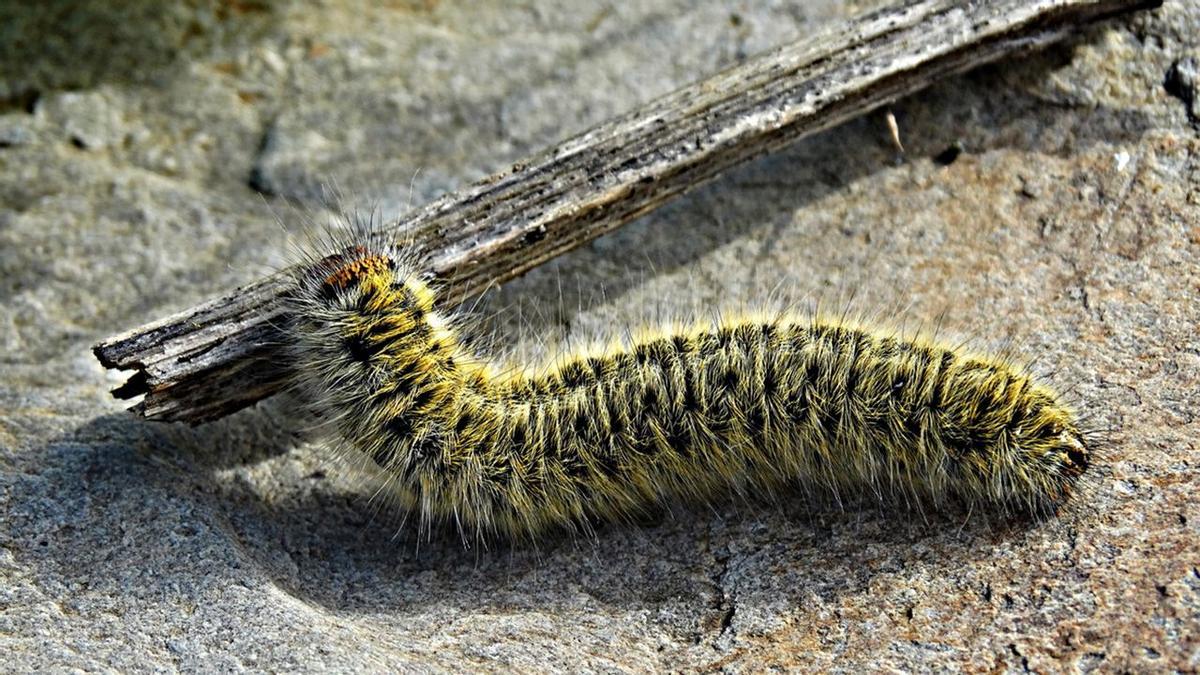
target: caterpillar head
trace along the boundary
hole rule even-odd
[[[398,290],[403,287],[422,290],[421,296],[432,300],[432,296],[415,272],[414,255],[382,235],[360,234],[355,241],[334,246],[333,253],[310,254],[297,279],[298,287],[297,300],[302,303],[315,303],[331,308],[348,308],[362,302],[364,297],[385,295],[391,290]]]
[[[365,243],[357,243],[346,246],[335,252],[319,257],[313,256],[310,262],[302,267],[299,277],[300,295],[308,299],[319,299],[329,302],[341,295],[350,293],[364,283],[381,280],[394,274],[398,264],[385,248],[376,247]]]

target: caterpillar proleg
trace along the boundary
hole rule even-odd
[[[308,263],[293,299],[292,356],[296,382],[337,430],[347,449],[363,454],[382,471],[385,495],[426,522],[455,521],[466,533],[528,537],[555,527],[626,516],[667,500],[706,501],[734,489],[754,495],[795,483],[820,489],[863,491],[939,502],[950,496],[1011,509],[1043,511],[1066,499],[1090,463],[1090,452],[1073,413],[1053,391],[1004,359],[974,355],[922,338],[908,338],[848,322],[791,315],[726,318],[636,333],[595,350],[563,355],[542,368],[506,367],[469,350],[455,321],[435,308],[435,292],[418,277],[401,247],[376,236],[362,235]]]

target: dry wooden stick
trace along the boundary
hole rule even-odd
[[[512,170],[443,197],[393,223],[425,253],[429,272],[441,280],[452,303],[508,279],[632,220],[730,168],[925,87],[941,77],[1056,41],[1082,26],[1113,15],[1161,4],[1154,0],[919,0],[874,13],[770,52],[656,100],[513,166]],[[207,303],[100,343],[93,349],[104,367],[137,370],[113,395],[124,398],[146,395],[135,409],[147,418],[198,423],[222,417],[279,391],[285,372],[278,364],[282,297],[292,285],[286,272],[256,282]]]

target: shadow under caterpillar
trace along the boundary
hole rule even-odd
[[[1040,513],[1065,500],[1090,464],[1090,452],[1073,413],[1055,393],[1003,359],[977,356],[923,339],[907,339],[845,322],[788,316],[724,319],[617,340],[601,350],[564,355],[540,371],[504,368],[474,355],[464,344],[454,323],[435,309],[435,293],[417,277],[398,246],[369,237],[309,264],[292,301],[292,370],[319,413],[335,425],[347,448],[362,453],[379,466],[386,481],[381,493],[427,523],[452,520],[466,533],[529,537],[553,527],[623,517],[669,499],[709,500],[731,489],[752,494],[791,484],[939,501],[949,497]]]

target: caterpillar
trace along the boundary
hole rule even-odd
[[[534,537],[550,529],[623,518],[670,500],[707,501],[726,491],[763,495],[792,484],[836,491],[850,490],[939,502],[951,496],[1014,510],[1042,512],[1067,499],[1092,458],[1074,413],[1052,390],[1003,358],[972,355],[927,339],[901,336],[847,322],[788,314],[726,318],[635,333],[596,349],[567,355],[539,368],[507,367],[474,353],[455,319],[436,308],[437,296],[398,243],[360,233],[355,241],[306,262],[291,300],[290,359],[295,382],[336,430],[344,447],[374,463],[385,480],[381,492],[425,523],[452,521],[466,534]]]

